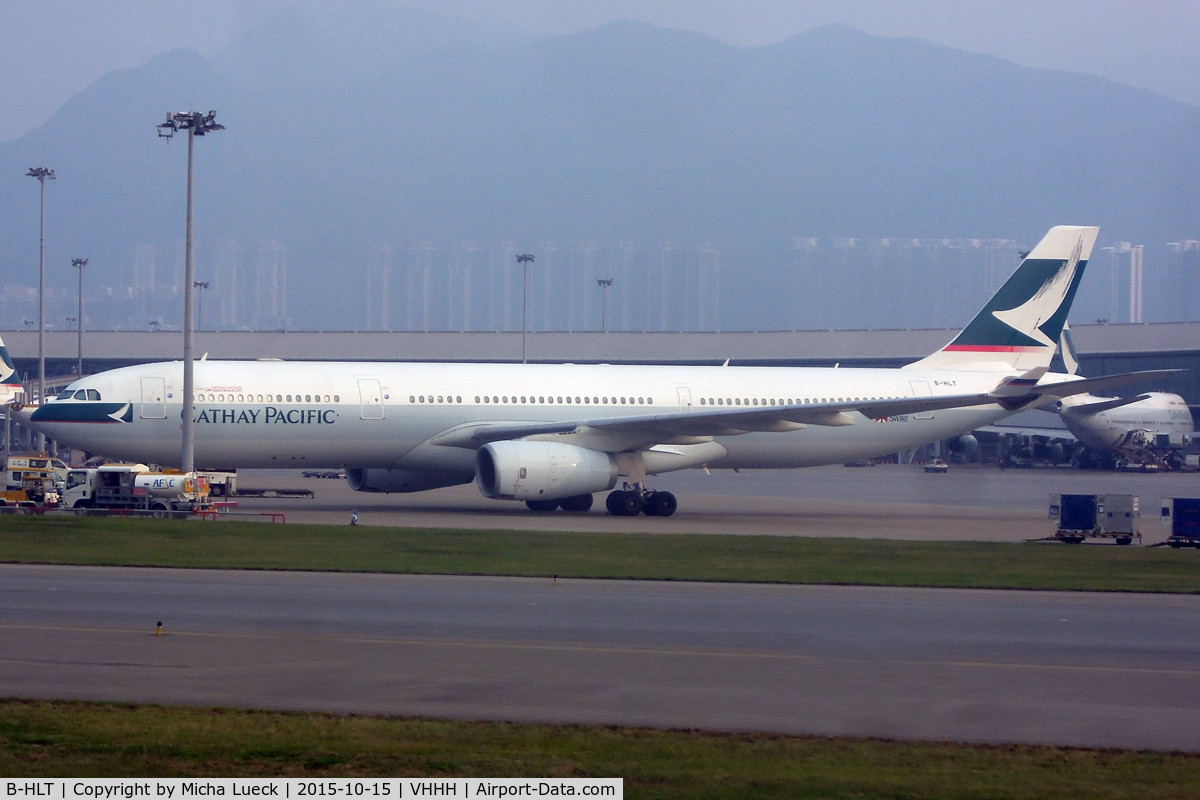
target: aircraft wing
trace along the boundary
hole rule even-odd
[[[1090,393],[1174,375],[1187,371],[1182,369],[1162,369],[1158,370],[1147,370],[1086,379],[1073,380],[1037,385],[1029,388],[1030,394],[1046,398],[1059,398],[1084,393]]]
[[[1091,416],[1103,412],[1141,401],[1150,398],[1149,394],[1142,394],[1124,398],[1118,398],[1077,406],[1070,407],[1070,413],[1078,415]]]
[[[491,442],[560,434],[578,434],[596,448],[622,450],[669,442],[686,443],[691,439],[738,435],[754,432],[784,432],[798,430],[810,425],[841,427],[855,424],[854,411],[874,420],[929,411],[997,404],[1012,408],[1045,401],[1046,397],[1062,397],[1136,382],[1175,373],[1180,370],[1156,370],[1046,385],[1029,385],[1006,378],[992,391],[985,393],[823,403],[731,408],[695,408],[691,411],[580,419],[560,422],[479,422],[456,426],[432,438],[431,444],[476,449]]]

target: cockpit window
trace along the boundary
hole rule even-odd
[[[86,389],[86,399],[92,401],[101,401],[101,396],[98,390],[94,389]]]
[[[73,397],[78,400],[86,400],[86,390],[82,389],[75,391]]]

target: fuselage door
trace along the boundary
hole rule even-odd
[[[376,420],[384,418],[383,396],[380,381],[376,379],[357,379],[360,394],[361,410],[361,419],[368,420]]]
[[[141,382],[141,407],[140,416],[144,419],[166,419],[165,388],[165,379],[161,377],[142,377]]]
[[[928,381],[922,380],[910,380],[910,384],[914,398],[928,397],[932,397],[932,393]],[[933,413],[928,411],[924,411],[913,415],[915,419],[933,419]]]
[[[677,389],[679,405],[680,411],[691,411],[693,407],[692,403],[692,399],[689,387],[683,386],[679,386]]]

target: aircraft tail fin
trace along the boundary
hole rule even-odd
[[[1099,231],[1095,226],[1055,226],[1026,256],[1016,270],[961,333],[941,350],[908,366],[913,368],[999,371],[1047,369],[1058,347],[1069,312]]]
[[[11,386],[22,386],[20,381],[14,364],[2,339],[0,339],[0,385]]]
[[[18,401],[24,394],[24,386],[20,380],[14,364],[2,339],[0,339],[0,405],[7,405]]]

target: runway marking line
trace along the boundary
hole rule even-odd
[[[418,647],[481,648],[504,650],[525,650],[633,655],[697,656],[715,658],[740,658],[787,661],[813,661],[872,664],[891,664],[929,668],[937,666],[1125,674],[1141,674],[1200,677],[1200,670],[1141,667],[1121,667],[952,660],[830,658],[808,654],[624,647],[584,645],[564,645],[478,641],[448,641],[378,637],[311,635],[297,636],[282,634],[232,633],[193,631],[176,631],[163,635],[167,638],[176,637],[255,640],[260,639],[290,640],[309,642],[316,640],[334,642]],[[0,624],[0,630],[24,630],[132,635],[161,638],[141,629],[99,628],[76,626]],[[0,662],[12,660],[0,657]]]

